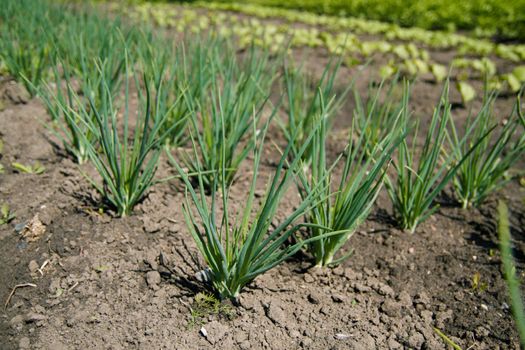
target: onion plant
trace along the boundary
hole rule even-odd
[[[136,72],[130,69],[127,53],[124,53],[125,63],[124,98],[122,109],[118,107],[118,103],[111,91],[111,77],[106,75],[106,69],[99,68],[97,76],[93,77],[94,81],[100,79],[103,89],[98,97],[100,101],[95,101],[94,96],[87,93],[80,96],[69,88],[73,103],[73,107],[61,105],[60,109],[64,111],[73,110],[78,114],[76,123],[72,125],[80,139],[91,161],[102,179],[102,183],[88,177],[93,186],[100,192],[103,197],[117,212],[117,216],[125,216],[130,214],[133,208],[143,197],[146,191],[153,183],[161,150],[161,144],[169,131],[159,132],[166,122],[170,108],[158,106],[163,102],[160,97],[164,84],[162,80],[152,84],[152,79],[145,75],[141,82]],[[130,75],[134,80],[139,102],[136,118],[131,125],[130,98]],[[85,131],[81,126],[86,128],[91,134],[96,136],[96,142],[89,140]],[[155,98],[151,92],[151,84],[156,92]],[[154,113],[161,110],[167,113]],[[62,100],[56,100],[57,104]],[[99,60],[98,65],[102,66]]]
[[[191,173],[204,170],[203,180],[206,187],[211,188],[215,177],[220,177],[227,185],[233,182],[237,170],[242,161],[247,157],[255,146],[252,136],[248,137],[253,123],[259,124],[270,95],[270,88],[274,75],[273,68],[269,67],[268,56],[254,49],[243,59],[245,64],[240,66],[232,53],[224,60],[219,57],[209,61],[211,71],[208,92],[201,101],[192,98],[185,89],[185,101],[188,105],[190,115],[191,131],[195,136],[198,152],[197,159],[186,153],[182,153],[182,158]],[[219,172],[223,163],[226,169],[224,173]]]
[[[304,75],[301,67],[291,67],[285,64],[284,71],[284,79],[286,95],[286,113],[288,120],[282,124],[282,128],[288,140],[294,140],[293,153],[300,149],[305,140],[311,133],[318,120],[321,109],[324,109],[323,113],[328,118],[326,127],[330,128],[332,124],[333,119],[340,108],[348,92],[349,87],[339,95],[337,95],[335,85],[335,79],[339,71],[341,64],[341,60],[337,61],[333,60],[326,66],[320,79],[316,82]],[[310,149],[303,154],[303,159],[311,159]],[[325,101],[325,107],[321,106],[321,101]]]
[[[178,125],[165,140],[169,146],[180,146],[186,139],[187,135],[186,130],[191,118],[186,118],[192,109],[195,115],[200,113],[200,108],[208,103],[205,99],[211,82],[211,68],[213,60],[219,60],[224,53],[221,49],[225,43],[217,39],[197,39],[193,41],[184,41],[175,47],[165,44],[165,38],[157,38],[150,36],[146,40],[142,40],[137,43],[139,54],[146,68],[157,80],[163,78],[158,75],[158,66],[163,65],[167,67],[165,74],[167,86],[164,90],[164,97],[167,101],[166,105],[173,105],[176,99],[186,99],[185,103],[177,103],[175,108],[170,112],[165,128],[169,128],[174,124]]]
[[[518,114],[520,109],[519,100],[509,117],[503,125],[499,126],[494,122],[495,118],[493,110],[493,106],[496,96],[486,94],[482,108],[475,118],[469,118],[466,125],[467,133],[466,142],[462,141],[458,135],[457,127],[452,123],[450,135],[451,149],[455,152],[458,159],[462,159],[474,144],[479,143],[477,147],[462,165],[458,168],[453,181],[456,196],[463,207],[478,206],[484,201],[489,194],[500,188],[513,178],[506,175],[513,165],[522,158],[525,153],[525,134]]]
[[[508,207],[503,201],[499,201],[498,208],[498,231],[500,242],[501,259],[502,261],[504,276],[508,286],[511,308],[517,327],[518,333],[520,337],[522,348],[525,348],[525,308],[520,290],[520,285],[519,280],[516,275],[516,268],[512,256],[510,228]]]
[[[399,116],[402,111],[407,108],[409,96],[408,85],[399,83],[398,79],[393,79],[385,91],[384,80],[375,88],[370,86],[365,100],[360,94],[358,89],[353,89],[355,106],[353,115],[357,123],[356,132],[366,140],[364,143],[372,153],[374,147],[390,134],[396,131],[400,126],[400,120]],[[399,90],[403,93],[402,98],[398,98]]]
[[[82,85],[83,93],[90,96],[98,106],[105,89],[108,88],[113,97],[120,92],[121,85],[124,72],[126,49],[129,45],[126,38],[121,36],[108,41],[107,45],[112,48],[110,50],[106,49],[91,55],[88,44],[81,44],[79,49],[80,51],[78,59],[79,66],[73,73],[79,80]],[[64,70],[69,69],[64,66],[68,63],[66,61],[62,66]],[[99,74],[99,70],[104,70],[103,74]],[[78,40],[83,42],[83,35]],[[99,60],[99,64],[95,63]]]
[[[85,113],[80,112],[76,105],[82,100],[75,98],[75,88],[72,81],[73,77],[69,67],[64,61],[58,58],[53,66],[54,85],[43,83],[38,92],[46,106],[53,123],[48,126],[62,143],[66,151],[74,157],[78,164],[84,164],[88,159],[88,144],[95,144],[100,136],[97,130],[90,127],[95,117],[95,110],[90,106],[91,102],[99,109],[107,89],[114,100],[121,84],[124,61],[124,47],[120,51],[115,48],[114,53],[102,61],[90,59],[83,57],[81,70],[76,72],[82,93],[89,98],[83,100]],[[63,69],[60,73],[58,69],[59,65]],[[84,121],[80,118],[89,118]],[[120,59],[114,59],[117,55]],[[103,74],[98,73],[103,70]]]
[[[516,103],[518,107],[517,109],[518,111],[518,118],[520,119],[521,123],[525,129],[525,116],[523,115],[523,111],[521,109],[521,97],[518,96],[517,102]]]
[[[51,59],[53,83],[44,82],[40,88],[28,79],[28,81],[39,94],[46,106],[53,123],[48,125],[55,135],[59,138],[67,152],[73,156],[80,165],[88,160],[87,148],[87,142],[94,143],[98,137],[86,126],[90,124],[79,120],[83,115],[74,108],[76,102],[72,97],[79,85],[83,94],[90,97],[98,107],[101,102],[101,97],[107,86],[113,96],[120,92],[123,73],[125,49],[129,44],[129,34],[126,38],[118,29],[117,23],[111,24],[107,21],[98,19],[94,16],[79,16],[71,15],[65,18],[66,25],[61,38],[56,40],[53,57]],[[93,119],[93,112],[85,98],[84,103],[90,115],[88,119]],[[100,69],[104,70],[104,74],[99,74]]]
[[[396,153],[396,160],[393,164],[395,179],[386,178],[386,186],[393,205],[394,214],[401,228],[414,233],[418,225],[439,209],[439,205],[433,202],[444,188],[452,179],[461,165],[465,162],[472,151],[479,145],[479,141],[470,147],[468,151],[464,153],[460,159],[456,158],[456,150],[443,156],[443,149],[447,136],[447,126],[450,122],[451,116],[451,105],[448,98],[449,84],[447,80],[438,104],[435,108],[430,125],[425,137],[421,152],[417,148],[417,144],[419,124],[416,124],[411,146],[406,138],[401,142]],[[402,128],[406,131],[410,128],[408,120],[408,113],[403,113]],[[462,146],[465,139],[459,142]]]
[[[48,17],[49,13],[48,5],[32,1],[23,0],[19,1],[8,1],[2,4],[0,27],[0,58],[11,75],[22,82],[29,93],[33,96],[36,92],[34,86],[38,86],[44,78],[50,66],[50,58],[52,53],[51,36],[53,28]]]
[[[178,162],[174,160],[174,165],[186,185],[186,200],[183,205],[183,211],[188,228],[208,266],[205,272],[207,278],[221,298],[237,298],[243,287],[261,274],[276,266],[299,251],[304,244],[308,244],[312,240],[298,241],[290,245],[284,245],[303,225],[298,221],[310,210],[317,198],[313,196],[306,196],[291,214],[281,222],[272,227],[278,207],[295,175],[303,170],[298,166],[301,154],[308,144],[306,143],[297,153],[297,157],[287,166],[286,162],[292,147],[291,143],[285,149],[272,177],[258,209],[255,208],[255,192],[257,180],[260,176],[259,167],[268,123],[266,123],[259,139],[259,145],[253,148],[254,157],[252,181],[246,197],[235,217],[230,210],[230,187],[220,178],[225,178],[228,171],[225,158],[221,158],[220,171],[223,175],[214,177],[210,186],[206,185],[204,171],[197,158],[197,188],[193,188],[191,181],[192,174],[187,173]],[[209,204],[206,193],[209,189],[211,193],[211,204]],[[222,214],[219,214],[219,206],[222,206]],[[195,153],[198,147],[194,144]],[[254,130],[256,124],[252,123]],[[317,193],[317,187],[313,192]]]
[[[345,151],[345,159],[342,174],[335,189],[331,184],[336,181],[333,170],[341,159],[342,155],[331,165],[327,164],[326,151],[328,116],[325,111],[323,101],[321,100],[320,126],[315,130],[311,146],[311,170],[310,174],[300,173],[298,187],[302,198],[316,197],[320,199],[306,217],[308,222],[313,225],[308,228],[309,238],[321,237],[327,233],[339,232],[341,233],[316,240],[307,245],[308,250],[314,258],[316,266],[326,266],[336,264],[340,262],[350,254],[345,255],[338,259],[334,259],[336,254],[354,233],[357,228],[367,217],[374,203],[383,184],[383,180],[386,173],[386,165],[390,163],[390,157],[404,136],[394,130],[373,146],[368,145],[369,139],[366,134],[362,133],[354,140],[354,127],[350,131],[348,144]],[[368,117],[363,127],[368,128],[373,119]]]
[[[74,14],[64,15],[64,27],[55,35],[53,55],[51,59],[53,84],[44,82],[40,88],[28,79],[28,81],[38,92],[45,104],[53,123],[48,125],[55,135],[59,138],[67,152],[73,156],[80,165],[88,160],[87,143],[95,143],[98,137],[88,126],[94,117],[93,112],[87,99],[82,99],[90,120],[82,122],[79,118],[85,116],[74,107],[76,102],[73,96],[79,85],[83,95],[89,96],[98,108],[101,103],[101,97],[108,87],[112,96],[116,96],[121,90],[126,48],[130,46],[133,39],[132,32],[122,33],[119,21],[112,22],[106,19],[101,19],[96,16],[83,16]],[[99,70],[104,70],[104,74],[99,74]]]
[[[80,5],[71,15],[71,11],[66,11],[67,15],[63,25],[54,37],[57,50],[74,75],[81,77],[89,72],[86,70],[90,69],[92,75],[98,75],[94,65],[89,64],[93,59],[98,58],[103,61],[108,61],[107,66],[115,66],[120,65],[123,70],[122,64],[123,50],[124,46],[133,49],[135,44],[139,41],[139,33],[148,28],[136,30],[123,24],[118,18],[114,20],[108,18],[104,16],[86,15],[81,15],[95,9],[85,8],[89,5]]]

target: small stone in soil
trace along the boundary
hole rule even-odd
[[[414,302],[417,304],[421,304],[425,306],[428,306],[430,303],[430,299],[426,293],[425,292],[421,292],[417,295],[416,296]]]
[[[315,280],[313,276],[307,273],[307,274],[304,275],[304,281],[307,283],[311,283],[315,282]]]
[[[416,349],[420,349],[422,346],[425,340],[423,335],[421,333],[417,332],[413,332],[410,336],[408,340],[408,344],[410,348]]]
[[[393,289],[389,286],[381,283],[379,286],[378,291],[379,294],[385,296],[394,296],[395,294]]]
[[[370,292],[371,290],[371,288],[361,283],[352,283],[352,287],[353,287],[355,291],[363,293]]]
[[[402,349],[402,345],[394,339],[394,336],[391,336],[388,340],[388,348],[391,349],[395,350],[396,349]]]
[[[29,264],[29,270],[31,273],[35,273],[39,270],[39,266],[38,264],[35,260],[31,260]]]
[[[313,340],[307,337],[306,337],[302,339],[300,345],[301,346],[304,348],[305,347],[309,347],[311,344],[312,346]]]
[[[407,308],[412,306],[412,298],[408,292],[406,291],[402,291],[398,296],[398,300],[402,306],[407,307]]]
[[[385,314],[391,317],[397,317],[401,315],[401,304],[392,300],[387,299],[383,304],[382,303],[381,309]]]
[[[24,317],[21,315],[16,315],[11,319],[9,323],[12,328],[15,328],[20,325],[23,324],[24,320]]]
[[[225,337],[229,330],[228,326],[221,323],[217,321],[212,321],[206,325],[207,329],[201,328],[201,330],[204,329],[206,333],[205,337],[212,345],[217,343]]]
[[[250,341],[246,340],[239,344],[240,349],[245,350],[251,349],[251,345]]]
[[[320,296],[316,293],[310,293],[307,298],[310,303],[315,304],[319,304],[320,302]]]
[[[19,344],[19,349],[29,349],[30,347],[30,342],[29,338],[25,337],[24,337],[20,339]]]
[[[272,303],[271,302],[266,311],[266,314],[269,319],[276,324],[277,324],[282,326],[286,324],[287,320],[287,318],[286,314],[283,309],[279,306]]]
[[[338,303],[343,303],[345,300],[346,299],[344,295],[340,294],[333,294],[331,297],[333,302]]]
[[[153,288],[158,287],[158,283],[159,285],[161,281],[161,277],[158,271],[149,271],[146,275],[146,280],[149,286]]]
[[[332,273],[335,275],[339,276],[343,276],[345,272],[345,270],[340,266],[338,266],[332,270]]]
[[[28,323],[36,322],[45,320],[48,318],[44,315],[35,313],[28,313],[25,318],[25,322]]]
[[[475,334],[476,338],[480,340],[488,336],[489,336],[490,332],[488,329],[482,326],[478,326],[475,330]]]
[[[464,299],[464,295],[462,291],[458,291],[454,294],[454,298],[458,301],[462,301]]]
[[[144,260],[144,262],[150,266],[153,270],[158,270],[158,264],[156,260],[157,259],[157,255],[153,252],[149,252]]]

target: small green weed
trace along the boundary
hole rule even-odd
[[[200,292],[195,295],[194,300],[190,307],[190,320],[188,324],[188,328],[192,329],[196,326],[202,325],[209,316],[226,317],[224,318],[231,319],[234,314],[232,307],[224,303],[221,303],[221,301],[211,294]]]
[[[11,165],[15,170],[22,173],[39,175],[44,173],[46,169],[45,168],[41,163],[37,161],[32,165],[25,165],[20,163],[14,162]]]
[[[16,216],[10,209],[9,205],[6,203],[5,203],[1,206],[0,211],[0,225],[8,224],[10,222],[16,218]]]
[[[472,290],[473,291],[478,293],[482,293],[488,289],[488,284],[487,282],[482,280],[481,275],[479,272],[475,272],[477,273],[474,273],[471,280]]]

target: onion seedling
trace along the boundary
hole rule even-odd
[[[0,27],[0,58],[10,74],[21,81],[32,97],[37,93],[35,87],[43,81],[50,66],[50,58],[53,54],[52,50],[51,39],[54,28],[49,17],[51,12],[46,3],[24,0],[19,1],[8,1],[2,4]],[[52,13],[55,17],[60,15]]]
[[[396,102],[397,89],[401,86],[395,78],[389,85],[384,97],[382,98],[384,87],[384,81],[374,90],[370,85],[367,98],[364,100],[359,93],[358,89],[354,89],[354,96],[355,106],[353,115],[357,123],[356,132],[361,136],[366,140],[362,143],[372,152],[374,147],[390,134],[395,133],[400,126],[399,119],[400,114],[403,109],[407,108],[409,96],[408,85],[402,85],[403,97]]]
[[[336,95],[335,80],[341,65],[341,60],[334,62],[330,62],[326,67],[320,79],[312,88],[311,83],[307,77],[303,75],[301,68],[291,68],[285,65],[284,70],[284,77],[286,96],[286,111],[288,119],[286,123],[281,123],[285,137],[289,140],[294,140],[292,152],[297,152],[310,134],[317,123],[322,108],[327,120],[326,127],[330,128],[334,117],[340,108],[349,90],[349,88],[344,91],[338,96]],[[306,160],[311,158],[311,150],[306,150],[302,157]],[[328,101],[324,107],[321,106],[321,101]]]
[[[45,81],[39,90],[39,94],[45,105],[48,113],[51,117],[52,123],[47,125],[51,131],[62,143],[67,153],[73,156],[78,164],[84,164],[88,159],[87,147],[86,142],[93,143],[95,138],[88,126],[88,122],[81,122],[80,120],[84,115],[75,109],[75,102],[73,98],[74,89],[71,85],[70,75],[67,68],[64,68],[63,80],[59,73],[56,64],[53,69],[55,81],[54,88]],[[64,80],[65,87],[61,86]]]
[[[447,134],[447,126],[450,122],[451,116],[451,105],[448,98],[449,84],[447,80],[438,104],[435,108],[431,122],[421,151],[417,151],[418,123],[416,126],[412,141],[412,145],[405,139],[401,142],[396,153],[397,158],[393,165],[395,172],[395,179],[386,178],[386,186],[393,205],[394,214],[400,227],[414,233],[418,225],[439,209],[439,205],[434,204],[434,200],[438,195],[451,180],[459,168],[481,141],[474,144],[458,160],[454,151],[442,157]],[[408,131],[408,113],[403,113],[402,128]]]
[[[51,118],[51,123],[46,125],[51,131],[62,143],[67,153],[73,156],[78,164],[82,164],[89,160],[85,143],[94,141],[86,122],[80,122],[81,115],[75,108],[73,97],[74,89],[71,85],[71,80],[68,67],[64,67],[63,75],[59,74],[57,65],[53,65],[54,80],[54,84],[52,85],[44,81],[38,91],[38,93],[45,105],[48,113]]]
[[[49,47],[43,46],[39,47],[35,47],[27,42],[22,42],[16,39],[12,38],[5,41],[10,43],[8,44],[0,45],[0,52],[3,52],[2,57],[8,70],[12,75],[21,80],[27,90],[31,96],[35,96],[36,90],[32,87],[35,85],[39,85],[44,79],[45,72],[49,67],[49,59],[48,55]],[[29,80],[31,84],[28,83]]]
[[[154,88],[156,95],[152,97],[151,88],[152,82],[150,77],[143,76],[144,94],[136,72],[130,70],[127,52],[125,52],[125,81],[124,106],[123,111],[117,107],[110,86],[110,77],[106,76],[106,72],[99,60],[98,76],[92,78],[96,80],[100,79],[103,88],[99,97],[99,103],[90,95],[85,95],[85,100],[71,91],[74,101],[74,108],[80,114],[79,121],[86,126],[97,139],[95,143],[89,142],[83,132],[77,132],[81,135],[89,157],[102,179],[102,184],[88,177],[92,184],[109,204],[116,209],[118,216],[126,216],[130,214],[133,208],[143,197],[148,188],[152,186],[161,150],[161,144],[171,130],[160,132],[167,120],[168,113],[173,107],[165,108],[159,104],[163,103],[162,98],[163,80],[156,82]],[[133,130],[130,130],[130,74],[134,78],[139,104]],[[119,120],[122,124],[123,131],[119,132]],[[122,112],[122,120],[116,117]],[[63,106],[64,111],[69,107]],[[159,114],[158,111],[167,111]]]
[[[501,259],[502,261],[504,276],[508,287],[512,312],[516,323],[519,336],[520,336],[522,348],[525,348],[525,308],[520,290],[520,284],[516,274],[516,268],[513,261],[512,254],[509,217],[509,214],[507,206],[503,201],[499,201],[498,208],[498,231],[500,242]]]
[[[95,144],[98,137],[96,129],[88,127],[94,121],[94,110],[90,107],[87,99],[84,100],[84,109],[88,113],[79,113],[79,109],[75,107],[75,103],[81,100],[74,99],[75,89],[72,85],[72,78],[78,78],[83,94],[91,100],[97,108],[101,108],[102,98],[108,88],[113,99],[120,90],[125,60],[125,51],[126,43],[124,37],[111,42],[113,49],[109,55],[97,60],[91,59],[85,53],[90,50],[83,46],[83,35],[80,39],[78,63],[80,67],[75,72],[71,71],[68,62],[58,57],[54,61],[53,67],[54,79],[54,87],[44,82],[43,88],[39,89],[39,94],[44,102],[53,122],[50,127],[54,134],[59,138],[67,152],[74,156],[78,164],[84,164],[88,159],[88,144]],[[99,70],[104,70],[103,74],[99,74]],[[61,73],[58,67],[63,68]],[[82,121],[85,116],[88,120]]]
[[[281,222],[272,227],[279,205],[293,178],[302,171],[299,161],[309,141],[297,152],[297,157],[287,166],[286,162],[292,147],[292,142],[285,149],[263,196],[259,209],[254,212],[256,183],[260,176],[259,168],[263,146],[268,124],[266,123],[259,138],[259,145],[253,148],[254,154],[253,173],[250,187],[247,196],[243,199],[242,208],[234,220],[229,209],[230,203],[229,186],[219,179],[225,177],[228,170],[223,157],[219,166],[223,177],[215,176],[210,187],[205,183],[206,179],[197,156],[197,188],[193,188],[190,176],[176,160],[174,165],[186,185],[186,200],[183,205],[184,216],[189,230],[208,266],[205,272],[207,278],[221,298],[237,298],[243,287],[261,274],[271,269],[298,252],[302,246],[317,238],[302,241],[298,240],[290,245],[284,245],[304,225],[298,222],[318,200],[315,196],[306,196],[293,212]],[[222,215],[218,217],[218,200],[222,205]],[[209,189],[211,196],[211,205],[207,200],[206,193]],[[312,192],[316,193],[320,189],[315,188]],[[194,143],[195,153],[197,147]]]
[[[467,142],[460,140],[456,126],[453,122],[449,136],[452,149],[458,159],[462,159],[474,143],[479,143],[478,147],[474,150],[463,164],[458,168],[453,181],[455,193],[463,208],[467,208],[471,206],[479,206],[487,197],[491,193],[500,188],[513,178],[505,175],[515,163],[522,158],[525,153],[525,137],[519,116],[519,100],[509,117],[501,127],[494,123],[493,106],[496,96],[487,94],[481,109],[475,118],[469,118],[466,126]]]
[[[338,185],[335,189],[330,186],[334,179],[334,169],[343,154],[330,166],[327,165],[326,151],[328,116],[325,112],[324,104],[321,98],[320,127],[315,131],[311,146],[311,174],[300,173],[298,185],[299,191],[303,200],[310,197],[319,198],[307,217],[307,222],[312,225],[308,228],[309,238],[321,237],[327,233],[340,232],[339,234],[315,240],[306,246],[314,258],[316,266],[325,266],[337,264],[350,254],[334,260],[336,254],[354,233],[357,228],[367,217],[382,187],[386,171],[385,166],[389,163],[391,155],[405,136],[394,130],[373,146],[368,145],[369,139],[366,133],[361,133],[357,140],[353,140],[354,134],[354,127],[349,134],[349,141],[345,151],[345,160],[342,174]],[[372,120],[369,116],[362,127],[368,128]]]
[[[239,64],[232,53],[227,53],[226,62],[222,62],[220,58],[213,59],[210,63],[211,73],[209,91],[201,101],[194,100],[185,89],[185,101],[188,105],[190,113],[191,131],[195,136],[198,153],[197,158],[191,156],[182,152],[181,157],[191,173],[203,172],[202,178],[206,187],[211,188],[215,177],[219,177],[228,185],[233,182],[238,168],[241,163],[249,154],[255,145],[252,137],[245,141],[245,137],[249,135],[253,123],[258,124],[269,99],[271,83],[273,79],[273,68],[269,67],[268,56],[252,49],[245,59],[246,65],[238,68]],[[220,172],[222,162],[224,163],[226,172]]]
[[[184,42],[174,48],[159,42],[151,44],[153,40],[161,40],[152,38],[148,41],[138,43],[139,54],[147,70],[157,80],[163,78],[158,75],[160,65],[167,67],[166,76],[167,87],[164,89],[162,98],[166,101],[165,106],[173,105],[176,99],[185,99],[184,103],[177,103],[175,108],[171,110],[164,128],[170,128],[174,124],[178,124],[166,139],[167,145],[173,147],[180,146],[187,138],[186,129],[191,119],[187,117],[192,109],[195,114],[200,114],[200,107],[204,107],[209,103],[205,99],[208,89],[210,88],[213,60],[220,60],[221,54],[221,49],[225,43],[217,39],[199,40],[192,42]],[[179,93],[184,90],[183,96]]]
[[[98,58],[103,61],[107,61],[107,68],[116,73],[115,79],[119,79],[123,66],[123,57],[124,47],[132,48],[138,43],[139,39],[138,33],[144,29],[136,30],[131,27],[122,24],[119,19],[112,20],[104,16],[83,15],[78,15],[74,13],[68,15],[65,19],[63,31],[59,33],[55,39],[57,51],[63,59],[64,63],[71,71],[73,76],[83,79],[84,76],[94,76],[98,75],[96,66],[92,64],[94,58]],[[93,9],[80,7],[83,12],[88,12]],[[70,11],[63,11],[67,13]]]

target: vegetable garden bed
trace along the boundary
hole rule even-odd
[[[242,44],[236,35],[228,39],[214,38],[209,27],[192,34],[169,25],[138,30],[131,9],[121,23],[75,7],[50,11],[55,5],[44,3],[29,12],[28,2],[10,2],[0,23],[12,42],[3,41],[3,74],[0,81],[0,204],[4,204],[0,220],[0,296],[6,305],[0,322],[0,348],[53,349],[198,349],[207,348],[404,349],[444,349],[454,344],[464,349],[518,349],[520,342],[512,315],[502,268],[497,227],[497,200],[502,199],[508,204],[517,275],[522,282],[525,246],[524,190],[517,172],[523,168],[524,126],[518,112],[523,110],[506,75],[499,95],[483,95],[483,81],[471,75],[446,81],[402,70],[382,82],[380,71],[386,64],[380,57],[365,64],[348,64],[348,56],[335,56],[324,46],[294,45],[283,51]],[[516,70],[523,60],[498,60],[499,78]],[[37,39],[39,20],[61,23]],[[458,51],[450,48],[437,52],[447,66]],[[162,5],[162,9],[184,14],[188,7]],[[458,79],[477,93],[466,99]],[[192,20],[214,17],[206,10],[199,9]],[[99,5],[99,9],[122,13],[122,7]],[[31,27],[25,19],[36,18]]]

